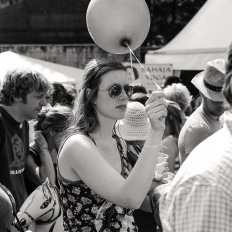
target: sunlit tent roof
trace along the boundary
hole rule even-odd
[[[30,68],[40,72],[51,82],[56,82],[73,84],[77,84],[81,83],[82,76],[83,74],[83,70],[81,69],[76,68],[68,66],[58,64],[41,60],[32,58],[22,55],[9,51],[5,52],[0,53],[0,80],[3,78],[8,70],[11,69],[20,67],[21,68]]]
[[[155,51],[148,51],[145,57],[145,63],[152,64],[173,64],[173,70],[203,70],[207,62],[211,60],[220,58],[227,59],[227,54],[228,48],[232,40],[232,0],[208,0],[192,19],[176,37],[170,41],[167,45],[160,49]]]

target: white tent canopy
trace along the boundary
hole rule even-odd
[[[173,70],[203,70],[205,67],[207,62],[214,59],[227,59],[227,54],[228,48],[232,40],[232,0],[208,0],[191,20],[177,36],[161,49],[154,51],[148,51],[145,57],[145,63],[150,64],[173,64]]]
[[[41,60],[32,58],[8,51],[0,53],[0,80],[4,77],[6,73],[9,69],[18,68],[30,68],[35,70],[41,73],[51,82],[56,82],[73,84],[77,84],[81,83],[83,72],[83,70],[81,69],[76,68],[68,66],[57,64],[54,63]]]

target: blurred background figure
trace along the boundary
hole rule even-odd
[[[64,86],[66,90],[66,101],[64,105],[66,105],[70,107],[73,107],[74,105],[75,99],[77,98],[78,94],[77,90],[74,85],[70,84],[64,84]]]
[[[57,104],[58,105],[52,106],[44,107],[40,113],[39,113],[37,121],[34,126],[35,139],[30,145],[29,152],[29,156],[27,161],[30,168],[34,176],[31,175],[27,180],[27,187],[28,193],[31,193],[37,186],[42,184],[48,176],[51,183],[56,183],[56,174],[55,176],[57,153],[59,148],[60,142],[64,133],[69,120],[72,115],[72,110],[70,107]]]
[[[139,102],[144,105],[145,105],[145,104],[148,99],[148,95],[147,90],[143,85],[139,84],[134,84],[133,87],[133,93],[131,97],[130,96],[129,101],[133,101],[134,103],[134,101]]]
[[[12,208],[15,206],[13,206],[9,197],[10,192],[8,189],[9,194],[5,191],[6,187],[1,184],[0,185],[0,232],[6,232],[10,225],[12,225],[13,219],[14,221],[13,210],[16,210]],[[11,194],[11,196],[13,200],[13,196]]]
[[[38,119],[34,126],[35,139],[30,145],[29,149],[29,153],[27,161],[27,165],[31,168],[29,171],[34,174],[26,178],[25,181],[28,193],[29,195],[36,188],[43,183],[48,176],[50,183],[55,183],[58,188],[59,186],[56,177],[57,155],[60,143],[69,121],[72,117],[72,108],[58,104],[54,106],[50,106],[44,107],[38,116]],[[63,227],[62,214],[56,221],[56,223],[54,227],[54,231],[59,232],[63,232]],[[36,226],[36,232],[43,232],[50,231],[51,224],[47,225]]]
[[[148,94],[146,87],[141,84],[132,84],[133,88],[133,94],[138,93]]]
[[[166,86],[163,90],[163,91],[165,94],[167,99],[177,103],[179,106],[181,110],[182,125],[184,124],[187,119],[186,113],[185,113],[188,108],[191,108],[191,104],[192,97],[189,91],[186,86],[180,83],[173,83],[173,84]],[[190,110],[191,112],[191,109]]]
[[[198,93],[194,95],[191,102],[192,112],[194,112],[200,105],[202,101],[202,98],[200,93],[198,91]]]
[[[182,81],[179,77],[175,76],[168,76],[165,80],[162,87],[163,89],[170,85],[172,85],[174,83],[182,83]]]
[[[147,94],[141,93],[135,93],[130,97],[129,101],[134,102],[139,102],[145,106],[145,104],[148,99],[148,98]]]
[[[168,163],[169,171],[173,173],[177,172],[180,166],[179,159],[178,139],[182,126],[182,117],[181,110],[179,106],[176,102],[170,101],[167,102],[169,103],[167,108],[168,112],[165,122],[166,127],[164,133],[162,142],[163,146],[162,148],[162,152],[168,155]]]
[[[58,104],[67,106],[72,107],[73,107],[75,99],[77,95],[77,92],[74,86],[67,84],[57,83],[53,83],[53,91],[51,97],[51,105],[53,106],[58,103]]]

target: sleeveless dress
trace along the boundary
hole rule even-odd
[[[134,222],[133,214],[133,210],[124,208],[116,205],[104,199],[92,191],[82,180],[78,181],[70,181],[61,176],[58,165],[57,175],[58,173],[58,180],[60,187],[60,192],[63,212],[64,228],[65,232],[134,232],[138,231],[137,227]],[[114,134],[113,137],[117,141],[117,145],[120,155],[121,159],[122,167],[121,175],[125,178],[129,175],[129,163],[127,157],[123,152],[123,148],[118,137]],[[86,135],[87,136],[96,144],[90,136]],[[69,135],[71,136],[75,134]]]

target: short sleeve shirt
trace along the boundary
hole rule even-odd
[[[207,115],[204,111],[202,105],[195,110],[187,120],[183,126],[180,133],[178,141],[179,153],[180,159],[185,158],[189,154],[190,154],[195,147],[211,135],[217,131],[222,128],[222,123],[219,119],[219,121],[214,120]]]

